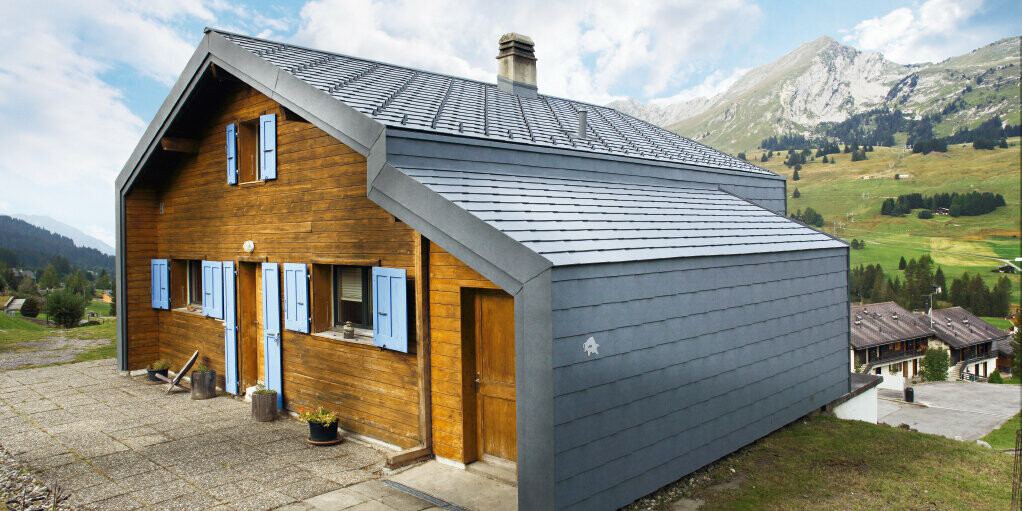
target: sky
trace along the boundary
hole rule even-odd
[[[934,62],[1022,32],[1022,2],[975,0],[793,2],[774,0],[657,1],[516,0],[511,8],[485,1],[317,0],[261,1],[203,0],[45,0],[27,1],[5,0],[0,30],[0,214],[35,214],[53,217],[114,245],[114,180],[208,27],[492,82],[495,78],[497,41],[502,33],[514,31],[531,36],[536,42],[538,85],[540,92],[602,104],[624,97],[664,104],[722,92],[750,68],[770,62],[806,42],[825,35],[864,51],[878,51],[899,64]]]

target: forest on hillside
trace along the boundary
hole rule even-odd
[[[102,270],[113,271],[115,258],[92,248],[76,246],[70,238],[55,234],[10,216],[0,215],[0,262],[9,267],[40,268],[49,264],[54,256],[62,257],[75,267],[98,272]]]

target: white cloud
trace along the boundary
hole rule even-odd
[[[717,95],[724,92],[742,77],[742,76],[752,68],[735,68],[729,74],[722,70],[715,71],[706,77],[704,81],[692,87],[683,90],[671,96],[652,99],[651,103],[663,106],[682,102],[697,98],[712,98]]]
[[[301,44],[418,68],[494,82],[497,41],[503,33],[514,31],[531,36],[536,42],[539,87],[542,92],[603,103],[615,99],[610,90],[632,87],[651,97],[681,84],[689,61],[715,57],[725,44],[738,44],[746,40],[763,16],[759,8],[743,0],[721,0],[710,4],[689,0],[681,2],[633,2],[622,0],[600,3],[576,0],[561,2],[526,0],[515,2],[512,8],[496,8],[491,2],[384,0],[311,0],[300,10],[301,25],[294,38]]]
[[[130,81],[143,75],[166,85],[173,82],[194,49],[189,39],[199,40],[201,32],[182,38],[173,26],[183,20],[213,20],[213,13],[197,0],[160,0],[132,4],[111,0],[99,0],[88,2],[16,2],[6,5],[0,28],[0,121],[5,127],[0,133],[0,191],[5,209],[15,213],[48,215],[72,225],[87,225],[96,236],[111,242],[114,221],[113,182],[141,135],[146,123],[127,107],[121,90],[104,80],[112,72]]]
[[[906,7],[895,9],[883,16],[871,18],[858,23],[852,32],[845,36],[843,40],[865,50],[882,51],[888,59],[905,64],[939,61],[954,55],[964,53],[984,43],[989,37],[981,29],[965,26],[967,21],[982,9],[983,0],[929,0],[914,9]]]

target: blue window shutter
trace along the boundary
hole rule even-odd
[[[274,263],[262,263],[263,310],[264,346],[264,368],[266,380],[265,385],[268,389],[275,390],[278,396],[278,408],[283,408],[282,400],[283,396],[282,387],[282,348],[280,334],[280,302],[278,264]]]
[[[204,315],[218,319],[223,319],[223,285],[222,264],[218,261],[202,261],[203,308]]]
[[[161,309],[169,309],[169,267],[167,259],[153,259],[151,262],[151,296],[152,308]]]
[[[381,347],[401,352],[408,353],[408,310],[406,296],[406,271],[403,269],[372,267],[372,285],[374,344]]]
[[[222,263],[223,268],[224,296],[225,344],[225,369],[224,373],[225,383],[225,391],[231,394],[238,395],[237,325],[234,264],[231,260]]]
[[[237,128],[236,124],[232,123],[226,127],[226,147],[227,169],[227,181],[229,185],[235,185],[238,181],[237,141],[236,132],[237,134]]]
[[[224,302],[223,267],[222,263],[218,261],[210,261],[211,272],[212,290],[213,301],[211,313],[211,317],[218,319],[224,319]]]
[[[212,270],[209,264],[209,261],[201,261],[202,279],[202,307],[203,315],[207,316],[211,316],[212,306]]]
[[[305,333],[309,333],[308,288],[307,265],[299,263],[286,263],[283,265],[285,294],[284,303],[285,314],[284,327],[289,330]]]
[[[260,143],[260,177],[264,180],[269,180],[276,179],[276,121],[275,114],[260,115],[260,131],[259,135]]]

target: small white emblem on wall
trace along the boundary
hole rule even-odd
[[[598,355],[599,344],[597,344],[594,337],[589,337],[585,342],[582,347],[586,353],[587,357],[595,354]]]

